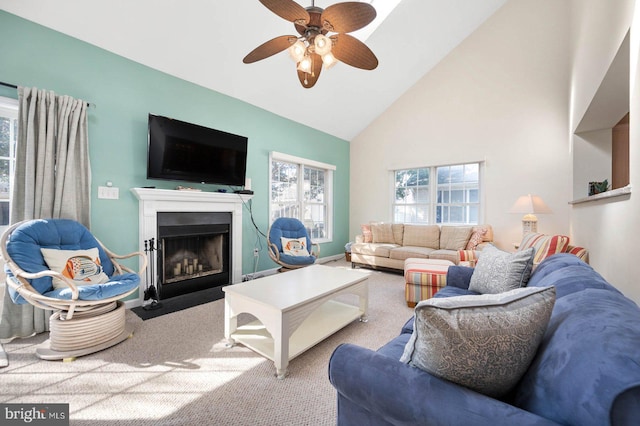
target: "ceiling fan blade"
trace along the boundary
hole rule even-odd
[[[309,22],[310,18],[308,12],[301,6],[297,3],[291,0],[258,0],[267,8],[277,15],[288,21],[303,25]]]
[[[320,75],[322,68],[323,63],[320,55],[314,53],[311,54],[312,62],[312,73],[306,73],[297,69],[298,77],[300,82],[304,88],[309,88],[313,87],[316,83]]]
[[[378,65],[378,60],[374,53],[363,43],[356,38],[347,34],[338,34],[330,37],[333,42],[333,46],[331,52],[334,56],[338,60],[354,67],[367,70],[374,70]]]
[[[249,53],[242,61],[246,64],[252,63],[267,58],[288,48],[297,40],[297,36],[285,35],[274,38],[262,44]]]
[[[344,2],[332,5],[326,8],[322,13],[321,21],[324,28],[329,31],[341,33],[345,33],[354,31],[364,27],[374,20],[377,14],[375,8],[368,3],[354,2]]]

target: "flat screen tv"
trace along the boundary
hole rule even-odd
[[[147,179],[176,180],[180,181],[237,186],[243,186],[245,182],[247,151],[248,139],[245,137],[149,113],[148,128],[148,154]]]

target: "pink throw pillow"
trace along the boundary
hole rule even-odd
[[[364,243],[372,243],[373,239],[372,231],[371,230],[371,226],[368,224],[362,224],[361,227],[362,234],[364,238]]]
[[[475,250],[477,246],[481,243],[482,243],[484,236],[487,232],[487,228],[481,228],[473,233],[470,238],[466,246],[466,250]]]

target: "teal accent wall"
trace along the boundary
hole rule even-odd
[[[348,238],[349,174],[349,142],[284,118],[236,99],[174,77],[0,10],[0,81],[22,86],[42,88],[86,100],[95,105],[88,113],[91,167],[92,171],[92,231],[108,248],[122,254],[138,250],[138,202],[129,188],[152,185],[164,189],[172,189],[180,184],[198,187],[205,191],[215,191],[220,187],[213,185],[200,185],[146,179],[147,113],[153,113],[249,137],[247,177],[251,179],[254,192],[252,207],[255,224],[266,234],[268,226],[269,152],[276,151],[335,165],[334,184],[334,242],[322,244],[321,257],[342,254]],[[243,273],[252,273],[254,263],[253,250],[258,237],[245,208],[243,215]],[[120,189],[120,198],[116,200],[97,199],[97,187],[104,185],[108,180]],[[264,240],[261,236],[262,246],[258,271],[277,267],[267,255]],[[16,90],[0,86],[0,96],[17,98]]]

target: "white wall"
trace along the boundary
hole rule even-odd
[[[588,196],[588,190],[589,182],[594,181],[602,181],[606,178],[610,184],[612,181],[612,132],[610,128],[609,130],[596,130],[582,133],[573,137],[573,199],[580,199]]]
[[[529,193],[540,195],[553,210],[553,214],[539,216],[539,232],[570,234],[572,243],[589,248],[593,267],[634,301],[640,302],[640,283],[632,278],[633,256],[640,233],[640,198],[636,194],[618,199],[571,206],[567,203],[574,199],[573,164],[574,146],[573,131],[586,111],[615,56],[631,24],[630,184],[640,192],[640,70],[638,66],[640,47],[640,13],[635,7],[635,0],[511,0],[351,142],[351,177],[350,234],[359,234],[359,224],[374,220],[391,220],[389,171],[393,169],[486,160],[484,219],[494,226],[497,244],[506,250],[521,237],[520,216],[506,213],[518,196]],[[578,176],[585,171],[577,169]]]
[[[521,215],[506,213],[518,197],[529,193],[540,195],[554,213],[538,216],[538,230],[548,233],[569,233],[569,202],[572,190],[571,154],[568,141],[569,123],[567,101],[569,94],[569,3],[552,0],[511,0],[396,102],[351,143],[351,203],[350,230],[352,237],[359,232],[359,224],[374,220],[391,220],[390,204],[391,194],[389,170],[419,166],[426,166],[486,160],[484,221],[493,225],[497,245],[505,249],[513,249],[511,244],[521,240]]]
[[[572,39],[575,60],[572,72],[573,86],[572,97],[572,126],[580,122],[614,57],[627,31],[631,25],[630,122],[630,182],[633,190],[640,191],[640,151],[638,142],[640,138],[640,74],[638,68],[638,53],[640,49],[640,14],[634,0],[571,0],[574,20]],[[636,278],[634,256],[640,231],[640,221],[637,216],[640,211],[640,199],[637,194],[620,198],[576,205],[571,212],[572,237],[581,240],[590,249],[592,266],[610,282],[635,301],[640,303],[640,283]]]

